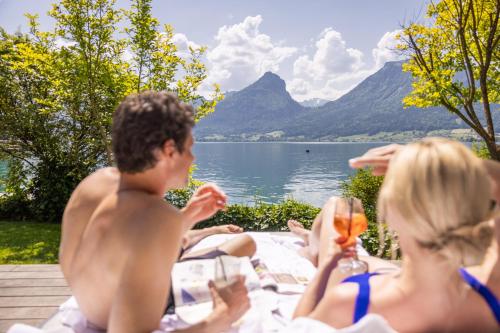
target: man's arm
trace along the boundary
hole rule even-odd
[[[184,232],[191,229],[195,224],[211,217],[219,211],[225,209],[227,200],[227,197],[223,191],[217,186],[211,183],[207,183],[196,189],[192,196],[184,208],[181,209],[181,213],[183,214],[185,223],[184,224]]]

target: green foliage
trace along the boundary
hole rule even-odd
[[[500,159],[496,145],[494,123],[492,118],[493,104],[500,102],[499,86],[500,82],[500,54],[499,50],[500,32],[498,25],[499,21],[500,2],[493,0],[443,0],[429,3],[427,13],[429,25],[413,23],[405,27],[400,37],[401,43],[398,48],[409,56],[409,60],[402,68],[411,73],[414,79],[412,92],[403,101],[406,107],[413,106],[424,108],[441,105],[446,107],[448,111],[456,115],[483,138],[493,158]],[[482,109],[481,112],[476,111],[479,105]]]
[[[485,143],[473,143],[471,147],[472,151],[479,157],[483,159],[491,159],[491,156],[489,152],[488,148]]]
[[[130,11],[116,9],[114,0],[62,0],[55,4],[49,14],[56,22],[54,30],[46,32],[40,32],[36,16],[27,15],[31,29],[29,34],[10,35],[0,28],[0,152],[15,164],[15,169],[4,182],[9,196],[8,200],[1,199],[0,203],[19,201],[19,207],[24,207],[25,201],[30,201],[26,211],[14,210],[16,219],[30,218],[34,215],[37,220],[58,222],[71,192],[84,177],[99,167],[112,164],[113,159],[110,144],[110,131],[112,114],[119,102],[128,94],[145,89],[167,89],[175,91],[185,101],[201,104],[197,119],[213,111],[216,103],[222,98],[219,88],[215,86],[212,101],[203,101],[197,90],[206,77],[206,69],[200,59],[207,48],[192,49],[190,57],[181,57],[173,41],[173,29],[167,24],[161,32],[157,20],[151,16],[151,0],[135,0]],[[119,38],[120,26],[124,24],[131,26],[125,30],[127,38]],[[0,211],[6,211],[8,207],[3,206]]]
[[[383,257],[390,257],[389,253],[391,241],[381,242],[381,239],[388,239],[388,231],[385,223],[379,223],[377,219],[377,204],[378,194],[383,182],[383,176],[373,176],[370,169],[359,169],[356,173],[347,180],[342,183],[342,190],[343,196],[350,196],[355,197],[361,200],[368,220],[368,230],[360,236],[363,242],[363,246],[371,255],[375,255]]]
[[[236,224],[242,227],[247,231],[289,231],[286,222],[290,219],[294,219],[303,223],[306,228],[310,228],[315,216],[319,213],[320,209],[311,205],[289,199],[277,204],[269,204],[261,202],[256,202],[255,206],[250,206],[238,204],[229,205],[226,210],[218,213],[212,218],[196,225],[196,229],[225,224]],[[190,189],[171,191],[167,193],[166,200],[179,208],[184,207],[192,194],[194,187]]]
[[[58,262],[58,250],[60,239],[60,226],[51,224],[47,224],[28,222],[0,222],[0,264],[53,264]]]
[[[211,219],[199,224],[199,228],[215,225],[235,223],[242,227],[248,231],[289,231],[286,222],[290,219],[294,219],[303,223],[306,228],[310,228],[315,216],[319,213],[320,209],[310,205],[293,200],[289,199],[277,204],[269,204],[261,202],[257,202],[255,206],[237,205],[239,204],[230,205],[225,212],[220,212]]]

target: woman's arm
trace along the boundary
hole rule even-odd
[[[328,260],[319,266],[318,270],[313,280],[309,283],[294,312],[293,318],[304,316],[308,316],[312,313],[323,298],[332,272],[337,266],[339,260],[345,257],[350,257],[354,256],[355,252],[354,248],[349,248],[340,253],[336,253]]]

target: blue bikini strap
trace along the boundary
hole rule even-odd
[[[379,273],[366,273],[349,277],[342,281],[342,283],[350,282],[359,284],[359,290],[358,295],[356,299],[353,319],[353,323],[357,322],[367,314],[370,302],[370,288],[369,279],[375,275],[379,275]]]
[[[489,306],[495,317],[498,323],[500,324],[500,304],[496,297],[491,290],[480,282],[463,268],[460,268],[460,273],[463,279],[478,293],[482,296]]]

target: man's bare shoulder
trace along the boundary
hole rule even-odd
[[[123,227],[138,233],[136,236],[154,233],[158,233],[165,229],[176,229],[177,225],[182,225],[184,217],[178,209],[167,202],[163,198],[140,191],[121,191],[114,195],[111,195],[105,198],[96,211],[92,219],[101,219],[104,217],[108,222],[115,221],[121,221],[115,225],[120,228]]]
[[[113,192],[116,192],[118,188],[120,178],[120,174],[116,168],[109,167],[107,168],[100,169],[88,176],[80,182],[72,194],[70,199],[67,205],[76,205],[80,206],[88,204],[94,204],[100,202],[108,195]]]

